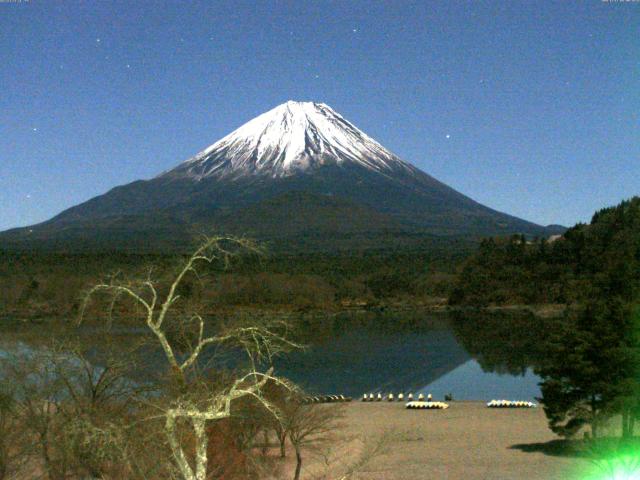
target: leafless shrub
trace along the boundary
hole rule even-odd
[[[15,390],[8,382],[4,381],[0,383],[0,480],[12,478],[19,469],[23,457],[21,449],[22,441],[22,436],[17,413],[17,402],[15,396]]]
[[[315,473],[309,477],[313,480],[349,480],[366,471],[374,460],[385,455],[394,444],[403,440],[406,436],[393,430],[388,430],[379,435],[368,437],[339,438],[339,441],[326,444],[325,448],[315,453],[321,458],[320,466]],[[345,449],[346,445],[350,448]]]
[[[334,440],[334,433],[338,425],[338,421],[343,415],[343,408],[339,405],[324,405],[304,404],[293,399],[282,406],[282,421],[284,429],[294,449],[296,456],[296,467],[293,480],[299,480],[303,461],[303,448],[321,448]]]

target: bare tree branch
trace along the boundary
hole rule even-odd
[[[257,367],[264,362],[270,363],[274,356],[286,349],[302,347],[286,337],[287,328],[283,323],[272,327],[253,324],[229,329],[214,335],[207,335],[205,321],[200,314],[196,313],[184,322],[171,313],[180,298],[178,290],[187,275],[192,274],[199,278],[197,269],[198,265],[221,261],[227,269],[232,258],[242,253],[261,254],[261,249],[249,240],[232,237],[217,236],[208,238],[185,261],[171,281],[166,295],[161,299],[156,285],[151,279],[151,270],[145,280],[137,282],[124,282],[114,276],[109,283],[100,283],[89,290],[81,307],[79,323],[83,321],[87,307],[92,297],[100,293],[111,294],[110,312],[122,296],[126,297],[143,309],[145,325],[158,342],[171,369],[182,386],[178,394],[166,407],[159,407],[165,420],[164,429],[175,464],[184,480],[205,480],[208,466],[207,448],[208,444],[207,423],[227,418],[231,415],[232,402],[244,397],[254,398],[278,419],[281,413],[266,397],[262,391],[268,381],[293,391],[293,386],[273,375],[273,367],[262,373]],[[216,391],[202,391],[196,382],[188,380],[194,375],[193,370],[205,349],[214,345],[226,345],[243,349],[251,362],[249,372]],[[188,351],[186,356],[177,354],[181,350],[169,334],[171,328],[189,328],[190,324],[196,329],[194,341],[188,340]],[[190,459],[187,447],[181,440],[181,432],[186,426],[190,427],[195,444]],[[100,379],[94,388],[102,388]],[[284,334],[279,333],[276,329],[284,329]]]

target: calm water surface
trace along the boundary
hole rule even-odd
[[[523,342],[517,328],[500,318],[485,324],[483,319],[476,320],[467,317],[460,323],[448,318],[428,327],[420,327],[420,319],[397,328],[387,319],[382,320],[383,329],[369,324],[347,327],[323,340],[311,345],[305,352],[296,352],[276,361],[277,372],[299,383],[313,393],[340,394],[361,397],[363,393],[390,392],[432,393],[435,399],[451,393],[456,400],[487,400],[498,398],[533,400],[540,395],[539,380],[527,363],[528,355],[521,350],[528,348],[527,342]],[[509,355],[515,348],[520,348],[517,355]],[[484,328],[490,328],[492,332],[484,332]]]
[[[437,400],[450,393],[457,400],[489,400],[495,398],[533,400],[540,395],[539,378],[533,374],[531,368],[542,354],[540,340],[544,334],[545,324],[535,319],[493,314],[452,316],[417,314],[408,319],[405,315],[384,314],[355,319],[347,315],[330,319],[316,319],[316,323],[305,326],[305,331],[312,332],[305,341],[309,348],[275,359],[276,374],[289,378],[315,394],[342,394],[360,398],[363,393],[392,392],[432,393]],[[157,365],[164,364],[160,351],[158,357]],[[0,362],[3,355],[0,345]]]

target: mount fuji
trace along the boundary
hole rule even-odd
[[[144,251],[186,248],[199,234],[217,232],[246,235],[281,245],[327,249],[410,243],[425,236],[452,237],[474,237],[520,233],[533,236],[547,236],[563,230],[559,227],[544,227],[485,207],[399,158],[325,104],[289,101],[255,118],[186,161],[154,178],[124,185],[67,210],[43,223],[0,233],[0,245],[11,247],[70,249],[118,249]]]
[[[395,170],[412,170],[411,166],[398,158],[341,116],[327,105],[308,102],[297,102],[289,101],[255,118],[167,174],[188,176],[200,180],[207,177],[230,178],[253,176],[266,176],[274,178],[281,178],[312,171],[328,165],[356,166],[382,174],[390,174]]]

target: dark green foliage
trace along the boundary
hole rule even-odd
[[[447,297],[457,266],[478,245],[471,240],[426,238],[416,240],[418,246],[336,252],[287,253],[269,250],[269,254],[262,258],[244,256],[236,259],[228,272],[221,263],[207,266],[198,277],[187,277],[178,292],[183,300],[201,305],[206,309],[226,306],[314,308],[338,307],[346,303],[375,303],[397,299],[422,301],[426,299]],[[169,278],[182,257],[177,254],[136,254],[110,251],[89,253],[19,252],[0,252],[0,315],[17,316],[67,316],[76,312],[83,289],[105,275],[120,272],[125,275],[146,277],[151,265],[156,279]]]
[[[456,337],[464,347],[466,351],[476,359],[484,371],[495,372],[501,374],[524,375],[527,369],[540,366],[546,358],[548,354],[546,343],[553,334],[558,325],[557,318],[542,318],[526,312],[488,312],[481,310],[477,311],[467,311],[453,312],[451,316],[451,324]]]
[[[541,385],[542,399],[551,430],[561,435],[571,436],[587,425],[591,425],[593,436],[597,436],[599,426],[612,415],[621,415],[623,436],[632,436],[635,420],[640,412],[640,316],[637,308],[640,303],[640,196],[597,212],[589,225],[579,224],[565,232],[563,237],[552,242],[541,240],[527,242],[522,236],[514,236],[507,240],[486,239],[464,268],[450,298],[450,303],[483,306],[494,304],[564,303],[574,305],[558,323],[549,337],[540,339],[545,352],[535,370],[543,379]]]
[[[594,292],[603,295],[622,295],[624,299],[630,300],[640,279],[640,198],[636,197],[617,206],[601,210],[594,215],[590,225],[578,224],[565,232],[562,238],[551,241],[544,239],[529,241],[520,236],[514,236],[508,239],[486,239],[465,265],[450,298],[450,304],[483,306],[509,304],[582,303],[593,297]]]
[[[392,269],[390,268],[375,273],[367,278],[366,285],[377,298],[383,298],[396,296],[400,294],[410,295],[415,293],[414,287],[416,282],[415,276],[410,273],[405,271]]]
[[[520,236],[514,236],[508,239],[487,239],[482,242],[478,251],[464,267],[450,298],[450,303],[454,305],[462,304],[480,306],[508,304],[572,303],[575,299],[574,276],[571,265],[561,248],[555,249],[561,242],[548,243],[546,239],[527,241]]]
[[[634,339],[632,333],[634,317],[623,302],[616,298],[591,301],[582,311],[570,313],[560,325],[560,330],[547,344],[547,357],[542,367],[536,371],[543,379],[541,386],[542,396],[550,426],[553,431],[564,436],[572,436],[584,425],[591,425],[594,438],[598,433],[598,426],[611,415],[630,408],[629,401],[637,387],[637,357],[639,344]]]
[[[639,413],[640,401],[640,340],[638,306],[640,302],[640,198],[636,197],[617,206],[596,212],[590,225],[579,225],[568,231],[563,242],[568,244],[575,283],[579,288],[577,296],[584,307],[569,315],[564,325],[564,332],[551,343],[548,361],[540,371],[543,381],[541,387],[547,415],[552,429],[564,435],[571,435],[583,424],[590,423],[594,437],[602,420],[616,414],[622,416],[622,436],[633,436],[633,424]]]

